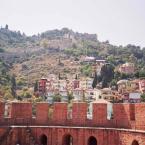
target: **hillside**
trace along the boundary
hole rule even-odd
[[[3,85],[8,85],[9,83],[10,77],[9,79],[9,74],[7,73],[10,69],[10,66],[2,61],[1,59],[0,61],[0,83],[1,87]]]
[[[15,78],[14,76],[9,74],[10,69],[10,65],[8,64],[7,64],[1,60],[0,61],[0,100],[6,99],[10,98],[8,99],[14,99],[15,95],[15,88],[16,90],[15,86],[16,88],[15,83]]]
[[[0,31],[0,47],[7,47],[15,44],[22,43],[26,41],[26,38],[25,34],[21,34],[20,31],[16,32],[17,31],[10,31],[8,28],[8,26],[4,27],[6,28],[1,28]]]
[[[26,81],[26,83],[28,79],[29,83],[30,84],[31,84],[42,77],[48,77],[50,73],[51,74],[55,74],[58,76],[60,73],[62,77],[67,78],[68,78],[73,75],[80,72],[80,64],[76,62],[75,62],[73,58],[68,58],[67,56],[63,55],[60,56],[55,53],[50,53],[52,54],[45,54],[41,56],[38,56],[34,57],[31,59],[22,63],[21,64],[17,63],[13,65],[12,73],[17,74],[18,82],[22,81]],[[59,64],[59,59],[62,62],[60,63]]]
[[[39,44],[43,43],[43,40],[47,40],[48,46],[46,47],[52,47],[52,49],[54,44],[54,48],[61,48],[64,49],[61,47],[61,43],[69,43],[69,46],[71,46],[70,44],[73,43],[77,42],[78,40],[89,41],[97,41],[97,35],[95,34],[90,34],[86,33],[82,34],[83,33],[74,32],[71,30],[67,28],[64,28],[60,30],[56,29],[54,30],[50,30],[37,35],[29,36],[24,35],[26,34],[19,32],[21,31],[13,31],[9,30],[8,25],[6,25],[5,28],[0,28],[0,47],[23,47],[28,46],[32,44],[37,44],[38,47],[39,45]],[[68,44],[64,45],[65,48],[67,45]],[[56,43],[56,47],[55,45]],[[22,45],[23,43],[23,46]],[[58,44],[58,47],[57,46]]]
[[[102,58],[107,60],[116,66],[123,63],[127,61],[132,62],[136,64],[138,71],[141,67],[144,71],[145,59],[145,48],[141,48],[138,46],[132,45],[130,44],[126,46],[115,46],[110,44],[109,41],[101,42],[98,39],[96,34],[81,33],[75,32],[67,28],[64,28],[60,30],[50,30],[37,35],[29,36],[22,34],[18,31],[18,32],[9,30],[8,26],[0,29],[0,49],[5,51],[0,51],[0,58],[7,64],[11,66],[10,70],[11,74],[15,74],[18,83],[26,85],[28,83],[33,84],[35,80],[39,79],[43,76],[48,76],[48,74],[53,73],[57,75],[60,74],[65,77],[68,77],[76,74],[81,74],[81,70],[86,67],[80,64],[80,58],[86,56],[93,56],[98,58]],[[79,61],[75,61],[76,58]],[[61,61],[61,64],[58,62]]]

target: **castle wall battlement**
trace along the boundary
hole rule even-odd
[[[36,106],[33,106],[32,103],[16,103],[14,102],[9,105],[9,109],[6,110],[6,104],[1,102],[0,105],[0,124],[3,125],[7,124],[10,125],[49,125],[53,126],[57,125],[68,126],[78,126],[99,127],[121,128],[127,128],[140,129],[144,130],[145,128],[145,104],[143,103],[131,104],[126,103],[124,104],[121,103],[113,104],[112,118],[109,121],[107,118],[107,104],[99,103],[93,103],[92,108],[92,113],[91,111],[92,116],[88,118],[88,107],[86,103],[73,103],[72,107],[69,108],[67,103],[55,103],[52,108],[52,106],[47,103],[37,103]]]

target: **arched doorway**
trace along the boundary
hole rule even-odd
[[[43,134],[42,136],[41,134],[40,141],[41,145],[47,145],[47,136]]]
[[[134,140],[132,143],[132,145],[139,145],[138,141]]]
[[[17,142],[16,145],[20,145],[20,142]]]
[[[89,137],[88,141],[88,145],[97,145],[97,141],[95,137],[91,136],[92,137]]]
[[[73,137],[69,134],[67,135],[65,135],[63,139],[63,145],[73,145]]]

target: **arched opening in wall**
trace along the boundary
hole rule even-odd
[[[16,145],[21,145],[19,140],[18,142],[17,140]]]
[[[132,143],[132,145],[139,145],[138,141],[134,140]]]
[[[63,145],[73,145],[73,137],[72,136],[68,134],[69,135],[65,135],[63,139]]]
[[[21,145],[21,144],[20,140],[17,140],[16,145]]]
[[[47,145],[47,136],[43,134],[42,136],[41,134],[40,141],[41,145]]]
[[[97,145],[97,141],[95,137],[91,136],[88,140],[88,145]]]

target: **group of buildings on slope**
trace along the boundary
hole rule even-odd
[[[141,100],[141,96],[145,91],[145,80],[121,80],[117,82],[118,89],[116,90],[110,88],[106,88],[100,89],[102,88],[97,88],[93,89],[92,86],[93,79],[91,78],[87,78],[68,80],[62,80],[51,78],[42,78],[39,82],[39,91],[40,95],[45,95],[48,101],[51,101],[52,96],[58,95],[58,93],[61,97],[62,101],[67,101],[68,97],[68,95],[72,95],[74,101],[80,101],[85,100],[90,102],[93,101],[100,99],[104,99],[110,101],[121,102],[119,101],[128,102],[133,102],[131,103],[140,102]]]
[[[94,89],[92,88],[93,78],[89,77],[84,77],[77,79],[61,79],[61,80],[53,74],[52,74],[47,78],[42,78],[39,80],[38,89],[39,94],[46,97],[47,102],[52,102],[52,96],[59,95],[61,96],[61,101],[68,101],[68,96],[71,95],[74,101],[80,101],[84,100],[90,102],[101,99],[106,99],[107,101],[116,102],[131,102],[133,103],[142,101],[141,100],[141,96],[145,91],[145,80],[143,79],[129,80],[119,80],[117,83],[117,89],[108,88],[104,88],[102,89],[98,86]],[[89,64],[93,67],[92,71],[94,71],[94,70],[98,72],[100,71],[102,66],[106,63],[105,60],[96,60],[92,57],[85,57],[84,62]],[[130,74],[134,73],[135,69],[134,64],[132,63],[126,63],[124,64],[119,66],[118,71],[121,73]],[[96,61],[95,66],[94,64],[94,60]]]

